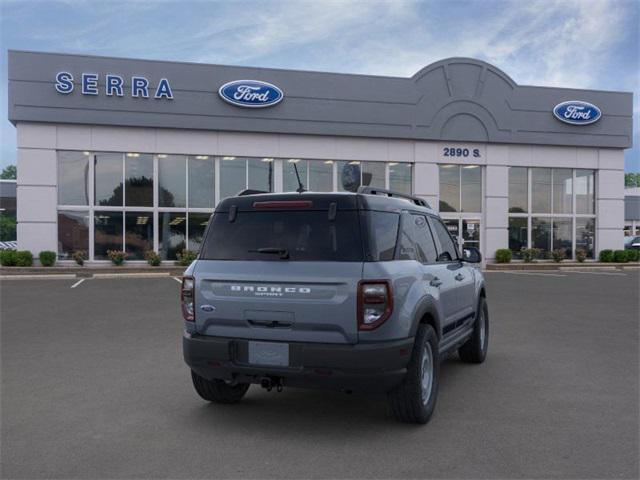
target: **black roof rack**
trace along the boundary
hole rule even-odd
[[[260,190],[252,189],[246,189],[241,191],[236,195],[239,196],[243,196],[261,194],[265,194],[270,192]]]
[[[402,198],[410,201],[416,204],[416,205],[428,208],[431,208],[427,202],[423,199],[410,195],[399,192],[368,186],[360,186],[357,191],[357,193],[362,194],[381,195],[379,194],[385,195],[389,197],[393,197]]]

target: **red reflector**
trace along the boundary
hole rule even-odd
[[[253,207],[258,209],[279,208],[311,208],[313,204],[312,201],[304,200],[295,200],[291,201],[268,201],[254,202]]]

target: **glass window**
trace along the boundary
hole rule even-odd
[[[127,260],[144,260],[145,251],[153,250],[153,212],[125,212],[125,250],[128,254]]]
[[[399,245],[398,260],[412,260],[421,261],[416,244],[417,244],[417,240],[415,236],[415,229],[413,223],[412,216],[406,213],[403,217],[402,226],[398,241]]]
[[[222,157],[220,164],[220,200],[229,197],[237,195],[238,193],[246,188],[246,161],[244,158],[228,157]]]
[[[392,162],[388,164],[389,166],[389,188],[390,190],[408,194],[411,194],[412,190],[412,164],[408,163],[400,163]]]
[[[122,212],[104,212],[100,211],[94,213],[94,222],[95,226],[94,237],[94,259],[108,260],[107,250],[113,250],[121,251],[123,248],[123,224],[122,226],[123,216]]]
[[[361,186],[361,162],[357,161],[339,161],[337,164],[338,185],[337,191],[344,191],[355,192]]]
[[[180,252],[186,248],[186,213],[182,212],[160,212],[158,216],[159,228],[158,227],[159,241],[159,253],[163,260],[172,260],[177,259],[176,253]]]
[[[189,208],[213,208],[215,204],[215,177],[214,158],[207,156],[196,156],[194,157],[188,157],[188,168],[189,188],[188,186],[189,195],[188,204]]]
[[[205,213],[194,213],[192,212],[188,214],[188,234],[189,242],[188,240],[189,250],[198,252],[201,246],[205,230],[211,214]]]
[[[317,192],[328,192],[333,191],[333,161],[330,160],[326,161],[308,161],[309,177],[309,182],[308,189]]]
[[[587,253],[587,258],[594,258],[595,238],[595,218],[576,218],[576,249],[584,249]]]
[[[476,165],[466,165],[461,167],[461,212],[482,212],[482,170],[480,166]]]
[[[551,247],[551,222],[550,218],[534,217],[532,220],[532,230],[531,234],[532,248],[536,248],[541,250],[542,258],[548,258]]]
[[[528,176],[526,167],[509,167],[509,213],[524,213],[528,212]]]
[[[297,168],[300,179],[305,189],[312,190],[312,189],[308,184],[307,160],[293,159],[287,159],[283,164],[283,192],[295,192],[299,187],[298,181],[295,170]]]
[[[440,253],[437,260],[440,261],[450,261],[457,260],[458,256],[456,245],[444,224],[439,219],[431,218],[430,222],[433,232],[438,238],[440,245]]]
[[[90,156],[89,152],[73,152],[59,151],[57,156],[58,164],[58,170],[57,174],[58,182],[58,204],[63,205],[88,205],[89,185],[89,160]]]
[[[463,244],[469,246],[480,248],[480,220],[470,219],[463,219],[462,224]]]
[[[565,258],[572,258],[572,218],[553,218],[553,250],[560,249],[565,251]]]
[[[575,170],[576,181],[575,185],[576,205],[576,213],[581,214],[595,214],[595,191],[594,187],[595,177],[593,170]]]
[[[125,157],[125,202],[126,206],[153,206],[153,155],[133,153],[127,153]]]
[[[452,237],[456,245],[459,245],[459,238],[460,234],[459,227],[459,219],[442,219],[443,222],[449,233]]]
[[[158,155],[158,181],[159,185],[158,196],[158,205],[161,207],[186,207],[186,183],[185,178],[186,174],[185,165],[186,157],[178,155]]]
[[[370,211],[365,214],[369,220],[370,226],[370,234],[367,235],[369,244],[370,261],[384,261],[393,260],[398,231],[399,217],[398,213]]]
[[[89,211],[58,211],[58,255],[60,259],[71,259],[72,254],[77,251],[84,251],[88,256],[89,246]]]
[[[247,188],[269,192],[272,190],[273,178],[273,158],[263,158],[261,159],[247,159],[248,169],[248,181]]]
[[[572,183],[572,178],[573,174],[571,169],[553,169],[553,213],[572,213],[572,200],[573,194]]]
[[[385,189],[385,163],[381,162],[362,162],[361,166],[362,174],[362,185],[376,187]]]
[[[418,258],[424,263],[431,263],[436,262],[437,252],[430,228],[426,217],[422,215],[416,215],[412,214],[411,217],[415,233],[416,245],[418,252]]]
[[[95,204],[101,206],[123,206],[123,200],[122,182],[123,178],[123,154],[119,153],[97,153],[94,158],[95,166],[94,170],[95,182]]]
[[[551,169],[545,168],[531,168],[532,184],[532,204],[531,209],[533,213],[551,213]]]
[[[528,236],[528,228],[527,224],[528,222],[527,218],[510,217],[509,220],[509,248],[512,252],[514,258],[521,258],[521,249],[527,248]]]
[[[460,209],[460,169],[458,165],[439,165],[439,176],[440,192],[439,203],[441,212],[458,212]]]

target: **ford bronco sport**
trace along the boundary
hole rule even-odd
[[[211,217],[199,256],[185,272],[181,290],[181,301],[185,327],[183,339],[184,358],[190,368],[195,391],[206,400],[219,403],[238,403],[252,383],[280,391],[284,386],[337,389],[345,391],[386,392],[395,418],[407,422],[426,423],[434,412],[439,384],[439,359],[456,349],[463,362],[480,363],[485,359],[488,342],[488,313],[483,276],[473,264],[481,261],[477,249],[463,249],[462,257],[444,224],[424,200],[372,187],[361,187],[357,193],[294,193],[260,194],[250,191],[222,201]]]

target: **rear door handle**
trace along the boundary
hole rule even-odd
[[[442,284],[442,280],[441,282],[438,277],[434,277],[430,282],[430,286],[437,287],[438,287]]]
[[[460,273],[458,273],[454,278],[456,279],[454,280],[460,281],[464,280],[465,277]]]

